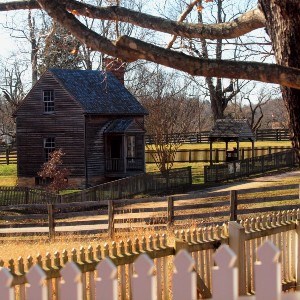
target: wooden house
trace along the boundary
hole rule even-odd
[[[103,182],[110,178],[120,178],[145,172],[144,139],[144,116],[148,113],[136,99],[112,73],[108,72],[85,70],[74,70],[48,69],[29,92],[20,106],[15,113],[17,133],[17,154],[18,164],[17,171],[19,184],[30,186],[40,183],[40,178],[36,175],[44,162],[48,159],[49,153],[55,149],[61,148],[65,154],[63,161],[64,166],[70,169],[71,175],[69,179],[70,184],[83,187]]]

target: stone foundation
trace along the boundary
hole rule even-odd
[[[35,178],[33,177],[18,177],[17,181],[17,185],[21,187],[35,187]]]
[[[85,187],[85,178],[83,177],[69,177],[68,180],[69,188],[70,188],[79,189],[77,188],[84,189]],[[35,184],[35,177],[19,177],[17,180],[17,185],[21,187],[37,187],[39,186]],[[92,186],[100,184],[106,182],[105,177],[103,176],[96,176],[98,177],[93,177],[89,179],[89,186]]]

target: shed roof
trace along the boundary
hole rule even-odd
[[[213,139],[229,140],[231,139],[240,141],[251,140],[255,140],[255,137],[249,124],[247,120],[245,119],[218,119],[210,132],[210,138]]]
[[[149,113],[147,111],[137,100],[113,74],[109,72],[104,72],[92,70],[79,70],[57,69],[49,69],[49,70],[63,86],[74,98],[79,103],[86,113],[95,114],[125,114],[144,115]]]

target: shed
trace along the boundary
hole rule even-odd
[[[218,119],[210,132],[209,136],[210,146],[210,165],[212,165],[212,148],[213,142],[218,141],[222,141],[226,143],[226,154],[228,151],[228,143],[232,141],[236,142],[237,146],[236,150],[237,154],[237,158],[239,161],[239,143],[243,141],[251,141],[252,145],[252,157],[254,157],[254,147],[255,137],[253,132],[247,120],[245,119]]]
[[[63,159],[64,165],[71,171],[70,183],[75,186],[82,187],[97,184],[105,181],[109,178],[121,178],[145,172],[144,141],[144,116],[148,113],[137,100],[111,72],[86,70],[48,69],[29,92],[15,113],[17,132],[18,184],[30,186],[39,181],[37,174],[43,164],[48,158],[50,152],[60,148],[66,153]]]

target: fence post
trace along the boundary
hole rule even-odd
[[[54,219],[53,204],[47,204],[48,216],[49,235],[49,239],[51,239],[55,237],[55,226]]]
[[[172,196],[168,196],[167,199],[167,226],[169,227],[173,225],[174,215],[174,198]]]
[[[215,150],[215,162],[218,163],[219,161],[219,150],[217,147]]]
[[[243,226],[242,226],[238,223],[234,221],[230,221],[229,224],[229,245],[236,255],[237,256],[236,265],[234,265],[238,267],[239,276],[239,295],[246,295],[246,273],[245,252],[245,230]]]
[[[113,238],[114,236],[114,201],[112,200],[108,200],[108,234],[110,238]]]
[[[207,172],[207,166],[204,166],[204,183],[207,183],[207,174],[208,170]]]
[[[8,166],[10,162],[9,161],[9,151],[10,153],[9,148],[6,148],[6,163]]]
[[[25,187],[25,204],[28,204],[29,202],[29,188],[27,187]]]
[[[237,191],[235,190],[231,190],[230,193],[230,221],[237,221]]]
[[[191,186],[192,184],[192,179],[193,181],[192,176],[192,167],[190,166],[186,167],[188,168],[188,175],[189,179],[188,177],[189,181],[189,184],[187,185]]]

